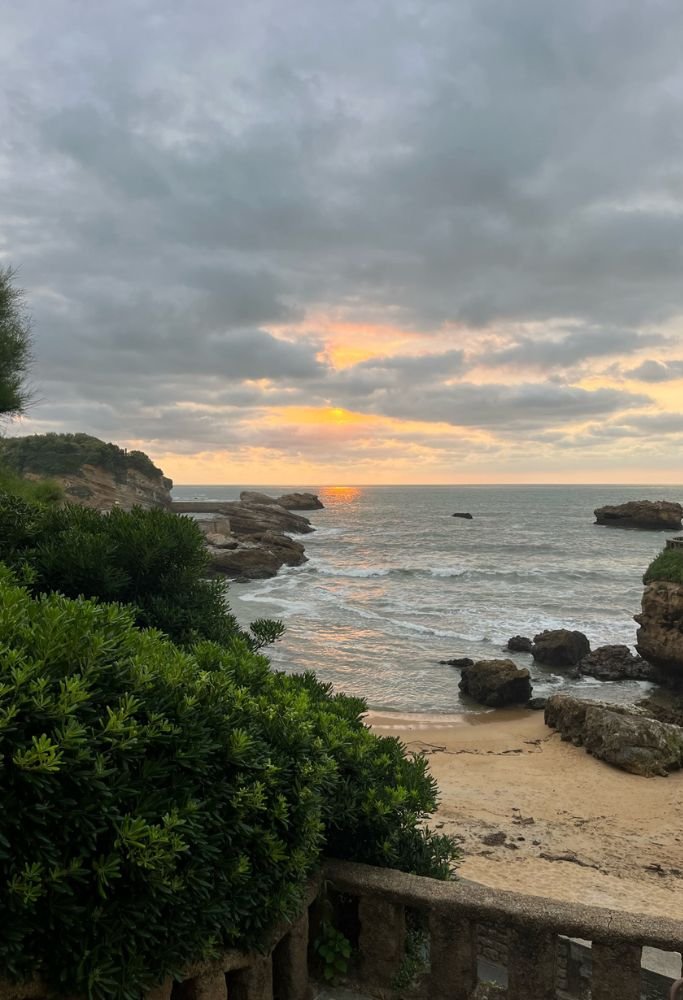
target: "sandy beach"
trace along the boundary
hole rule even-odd
[[[542,712],[501,710],[485,714],[461,716],[436,716],[371,713],[366,721],[382,734],[399,736],[411,750],[425,751],[441,791],[441,803],[433,825],[460,838],[463,855],[458,874],[489,886],[637,912],[683,916],[683,771],[664,778],[644,778],[622,772],[588,755],[584,750],[564,742],[544,724]]]

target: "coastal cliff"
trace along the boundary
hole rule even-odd
[[[14,471],[31,480],[50,480],[62,487],[65,500],[101,510],[109,510],[116,506],[127,510],[136,505],[145,508],[170,507],[172,481],[141,451],[129,451],[86,434],[48,434],[4,439],[0,444],[0,461]]]
[[[645,588],[642,599],[642,611],[634,618],[639,625],[636,647],[641,656],[656,667],[667,679],[677,684],[683,684],[683,549],[667,548],[656,558],[647,571],[644,578]]]

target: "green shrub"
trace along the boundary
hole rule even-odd
[[[54,503],[60,501],[63,497],[63,490],[58,484],[49,480],[41,480],[37,481],[24,478],[13,470],[0,465],[0,492],[10,493],[30,502],[41,503]]]
[[[226,603],[227,585],[223,579],[206,580],[207,552],[200,530],[193,520],[164,511],[136,508],[129,512],[116,509],[106,515],[78,505],[38,507],[11,495],[0,493],[0,559],[14,568],[30,571],[33,593],[58,591],[70,597],[82,596],[135,605],[137,624],[161,629],[177,642],[186,645],[203,638],[225,643],[240,630]]]
[[[108,471],[118,480],[125,480],[129,470],[134,469],[153,479],[163,480],[163,473],[143,452],[135,451],[128,452],[112,443],[108,443],[85,433],[67,434],[48,433],[48,434],[9,438],[0,442],[0,457],[4,463],[19,473],[31,472],[40,475],[77,475],[84,464],[95,465]]]
[[[683,583],[683,550],[679,549],[664,549],[653,561],[648,568],[644,576],[644,583],[648,583],[652,581],[663,580],[678,583]]]
[[[138,997],[142,987],[223,946],[257,946],[272,924],[297,912],[307,876],[317,859],[322,840],[322,799],[334,775],[334,764],[310,724],[306,698],[270,674],[267,661],[236,639],[228,650],[206,643],[191,653],[180,651],[158,633],[135,630],[130,610],[56,595],[35,599],[6,580],[0,583],[0,744],[2,748],[0,834],[0,974],[21,979],[38,972],[54,989],[98,996]]]
[[[36,971],[56,990],[130,999],[166,974],[226,946],[256,947],[276,920],[294,915],[320,852],[446,877],[453,865],[454,843],[417,826],[435,804],[435,788],[423,758],[405,758],[400,741],[379,737],[361,724],[362,701],[332,694],[311,675],[291,676],[276,672],[240,638],[223,647],[206,641],[184,653],[157,632],[136,630],[130,609],[53,595],[36,599],[7,579],[7,570],[0,568],[0,746],[5,765],[0,771],[0,925],[11,930],[0,938],[0,974],[21,979]]]

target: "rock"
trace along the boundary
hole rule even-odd
[[[547,698],[539,696],[537,697],[532,697],[527,704],[527,707],[532,710],[544,710],[546,706],[547,702]]]
[[[532,655],[536,661],[548,666],[561,668],[574,666],[590,652],[590,643],[584,634],[578,631],[571,631],[564,629],[548,630],[536,635],[533,640]]]
[[[458,518],[466,519],[470,520],[473,519],[473,515],[468,512],[460,512],[458,513],[453,513],[452,516]]]
[[[666,680],[674,684],[683,682],[683,584],[664,580],[655,580],[646,584],[642,599],[642,612],[634,617],[639,626],[637,633],[636,649],[641,656],[658,670]]]
[[[283,565],[294,566],[299,565],[306,561],[303,544],[275,532],[266,532],[261,535],[247,540],[242,539],[230,548],[209,546],[210,566],[214,573],[221,573],[241,581],[269,578],[275,575]]]
[[[480,703],[490,707],[501,707],[513,704],[524,704],[528,702],[532,693],[529,671],[518,667],[510,659],[479,661],[470,666],[464,667],[459,685],[461,691]]]
[[[230,535],[214,532],[205,533],[205,541],[208,547],[222,549],[234,549],[238,547],[239,542]]]
[[[292,493],[283,495],[276,501],[279,505],[289,510],[306,510],[323,509],[324,506],[317,495],[310,493]]]
[[[578,665],[578,674],[592,676],[605,681],[611,681],[628,679],[645,680],[655,680],[656,671],[653,667],[639,656],[634,656],[627,645],[605,645],[596,649],[581,659]]]
[[[278,504],[278,500],[266,494],[255,491],[242,491],[240,494],[240,502],[265,505],[269,505]]]
[[[465,657],[439,661],[440,664],[445,665],[449,665],[458,668],[462,668],[471,666],[475,663],[471,658]]]
[[[508,838],[504,831],[497,831],[489,834],[485,835],[480,838],[482,843],[488,846],[499,846],[504,844]]]
[[[678,530],[682,528],[683,508],[679,503],[661,500],[659,501],[641,500],[628,502],[618,505],[609,505],[598,508],[594,511],[597,524],[619,527],[650,529],[671,529]]]
[[[232,533],[239,536],[259,534],[270,530],[295,533],[308,533],[314,530],[307,518],[292,512],[274,503],[265,504],[240,501],[217,502],[211,501],[173,501],[172,510],[180,514],[207,513],[229,517]]]
[[[508,639],[507,646],[508,650],[519,652],[532,652],[533,644],[531,638],[518,635]]]
[[[589,753],[623,770],[643,776],[664,775],[683,766],[683,728],[649,718],[636,710],[577,699],[567,695],[560,694],[549,697],[545,712],[545,723],[559,731],[563,739],[570,740],[577,745],[583,745]]]

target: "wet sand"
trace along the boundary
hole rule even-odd
[[[544,724],[542,712],[503,710],[478,715],[454,716],[401,715],[370,713],[367,720],[379,733],[401,737],[409,749],[426,752],[441,792],[441,804],[432,824],[460,838],[463,856],[459,869],[461,876],[495,887],[635,912],[683,917],[683,770],[664,778],[644,778],[619,771],[563,741]]]

